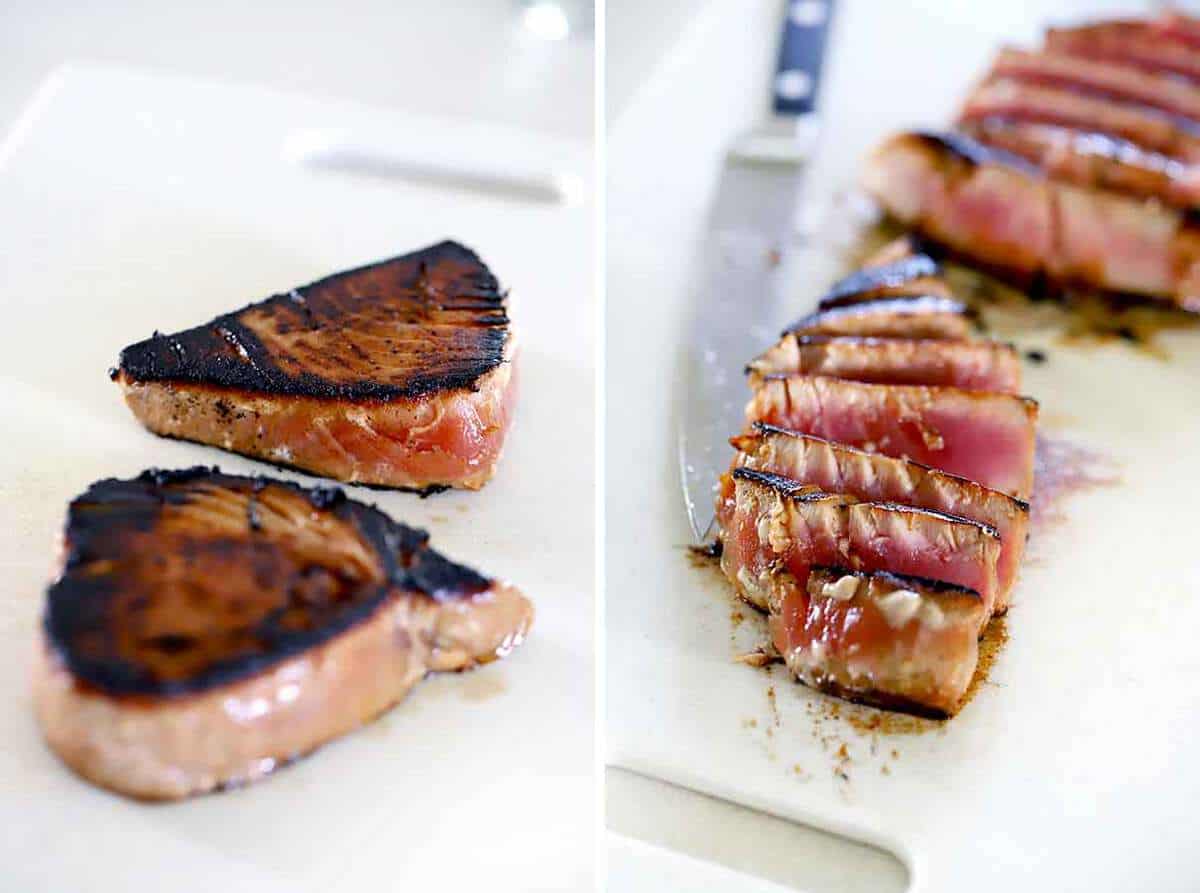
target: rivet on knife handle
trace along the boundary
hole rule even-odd
[[[834,0],[790,0],[781,41],[774,83],[773,109],[777,115],[806,115],[815,111],[817,96],[826,40],[834,7]]]

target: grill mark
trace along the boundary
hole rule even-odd
[[[799,481],[769,472],[763,472],[740,466],[733,470],[733,478],[757,484],[773,491],[795,502],[817,502],[829,500],[847,501],[845,497],[825,492]]]
[[[754,432],[752,436],[765,443],[774,438],[781,438],[815,443],[874,461],[884,459],[899,462],[923,475],[959,482],[972,488],[976,488],[992,498],[1000,498],[1024,514],[1029,514],[1031,506],[1029,502],[1000,491],[989,488],[975,481],[913,460],[881,456],[848,444],[838,443],[824,438],[765,422],[755,421],[751,426]]]
[[[1123,166],[1135,168],[1176,181],[1180,180],[1195,166],[1140,144],[1113,134],[1077,128],[1067,124],[1055,123],[1028,122],[1001,115],[983,117],[976,123],[972,135],[985,143],[992,139],[1001,139],[1007,136],[1019,137],[1022,124],[1052,128],[1070,136],[1071,151],[1080,156],[1096,158]]]
[[[872,502],[871,504],[890,511],[932,517],[959,524],[970,525],[991,538],[1000,539],[1000,535],[997,529],[992,525],[954,514],[931,509],[920,508],[893,502]]]
[[[857,270],[834,284],[818,303],[822,309],[831,308],[844,299],[880,288],[899,286],[914,279],[941,276],[941,266],[928,255],[916,254],[882,266]]]
[[[937,151],[946,151],[973,166],[995,164],[1010,168],[1037,179],[1044,179],[1044,175],[1040,168],[1021,156],[1007,150],[987,145],[961,133],[946,131],[913,131],[911,135]]]
[[[1055,89],[1090,98],[1110,101],[1114,104],[1126,107],[1168,120],[1182,131],[1194,136],[1200,134],[1200,120],[1161,98],[1137,95],[1135,91],[1084,83],[1068,75],[1048,72],[1032,73],[1014,70],[1001,72],[989,82],[993,83],[999,80],[1010,80],[1035,86]]]
[[[1200,131],[1195,122],[1154,107],[1132,101],[1116,101],[1083,88],[1062,88],[1061,92],[1073,94],[1092,100],[1107,101],[1114,106],[1145,117],[1148,127],[1155,123],[1169,126],[1170,132],[1164,136],[1165,142],[1151,139],[1152,134],[1136,127],[1124,131],[1099,129],[1060,111],[1020,106],[1012,106],[986,111],[976,110],[962,116],[962,121],[967,123],[995,118],[1004,118],[1009,120],[1058,126],[1068,129],[1095,132],[1115,140],[1126,142],[1145,152],[1158,153],[1177,160],[1187,160],[1189,151],[1195,153],[1194,141]]]
[[[914,296],[890,296],[858,302],[849,305],[824,308],[799,319],[789,325],[780,335],[787,335],[812,326],[828,319],[835,319],[869,314],[876,312],[885,312],[915,314],[926,314],[949,313],[965,316],[967,309],[965,305],[953,299],[934,295],[916,295]]]
[[[851,576],[857,579],[868,581],[872,579],[883,581],[898,588],[915,588],[926,590],[925,594],[940,595],[966,596],[982,602],[982,597],[977,590],[956,584],[923,576],[904,574],[886,570],[872,571],[862,571],[834,565],[812,565],[809,577],[823,575],[835,577]]]

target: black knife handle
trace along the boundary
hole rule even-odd
[[[776,114],[793,116],[809,114],[815,111],[824,52],[834,9],[834,0],[788,0],[783,32],[773,86],[773,107]]]

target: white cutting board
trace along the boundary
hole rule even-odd
[[[1021,883],[1054,890],[1196,890],[1200,877],[1194,810],[1200,791],[1200,764],[1193,755],[1200,724],[1200,655],[1194,630],[1200,619],[1200,561],[1193,507],[1200,494],[1200,330],[1160,337],[1169,362],[1118,344],[1086,348],[1060,346],[1047,333],[1021,338],[1022,347],[1048,346],[1049,362],[1026,369],[1026,390],[1042,402],[1043,432],[1105,454],[1121,478],[1117,485],[1078,493],[1063,504],[1066,520],[1036,530],[1007,624],[1010,637],[984,686],[956,719],[925,734],[871,734],[846,720],[870,721],[873,711],[848,707],[834,717],[833,700],[790,682],[780,666],[769,674],[734,663],[732,656],[754,638],[751,619],[734,628],[728,586],[712,568],[692,566],[684,548],[691,538],[679,489],[674,436],[682,383],[677,376],[689,267],[724,146],[761,114],[779,4],[717,1],[708,4],[613,126],[610,148],[607,410],[607,758],[610,763],[882,846],[906,862],[913,890],[1010,890]],[[824,94],[827,136],[808,185],[818,209],[849,185],[865,149],[896,127],[947,120],[954,103],[1002,39],[1026,41],[1047,18],[1082,18],[1085,4],[943,4],[921,11],[900,4],[842,3]],[[836,258],[811,256],[796,283],[795,314],[803,313],[836,270]]]
[[[590,148],[526,133],[183,79],[85,67],[66,71],[46,87],[0,154],[0,400],[6,436],[0,456],[0,834],[0,889],[26,891],[423,889],[579,890],[591,888],[593,854],[593,392],[591,208],[524,204],[431,188],[305,172],[280,160],[284,137],[294,128],[325,127],[397,142],[502,144],[535,157],[557,156],[586,177]],[[518,583],[536,603],[537,617],[530,639],[508,659],[473,673],[429,679],[382,719],[246,789],[173,805],[145,806],[93,788],[65,770],[42,744],[32,714],[26,676],[65,503],[97,477],[133,475],[145,467],[219,463],[233,472],[276,472],[213,449],[155,438],[137,426],[104,372],[124,345],[159,329],[171,331],[331,272],[416,248],[446,236],[475,247],[512,292],[512,315],[522,335],[521,400],[506,455],[494,481],[481,493],[449,493],[431,498],[350,488],[402,521],[426,527],[445,554]]]

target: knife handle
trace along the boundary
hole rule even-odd
[[[826,41],[834,9],[834,0],[788,0],[784,26],[773,85],[773,108],[776,115],[791,116],[808,115],[816,110],[816,101]]]

